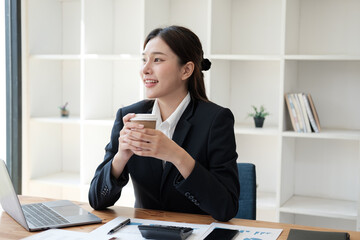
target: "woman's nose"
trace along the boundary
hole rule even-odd
[[[144,75],[152,73],[151,72],[151,63],[149,61],[145,61],[147,62],[144,62],[142,68],[142,72]]]

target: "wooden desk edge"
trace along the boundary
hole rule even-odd
[[[99,211],[92,209],[88,203],[74,201],[74,202],[90,212],[103,219],[103,223],[64,228],[68,230],[84,232],[90,232],[118,216],[122,216],[131,218],[150,219],[165,221],[183,222],[201,224],[210,224],[213,222],[218,222],[208,215],[202,215],[172,212],[135,208],[116,206],[103,210]],[[225,223],[227,224],[239,225],[252,227],[267,228],[283,229],[282,233],[278,239],[279,240],[286,240],[290,229],[299,229],[319,231],[328,231],[347,232],[351,235],[351,240],[360,240],[360,232],[352,231],[338,230],[305,226],[290,224],[240,219],[233,219]],[[25,230],[22,226],[17,223],[8,215],[4,212],[0,212],[0,239],[20,239],[39,232],[34,232],[32,233]],[[19,196],[21,203],[24,204],[39,202],[54,201],[53,199],[25,196]]]

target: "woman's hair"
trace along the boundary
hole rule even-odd
[[[190,61],[194,63],[194,70],[192,74],[188,80],[188,90],[192,98],[205,101],[209,101],[206,95],[204,80],[204,76],[202,72],[210,69],[212,63],[207,59],[203,59],[203,51],[201,43],[197,35],[190,30],[184,27],[174,25],[163,28],[159,28],[155,29],[149,33],[144,42],[143,48],[145,49],[147,43],[152,39],[156,37],[160,37],[171,49],[178,57],[181,65],[183,65]]]

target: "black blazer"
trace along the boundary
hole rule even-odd
[[[234,217],[238,210],[238,201],[240,188],[236,162],[237,158],[236,147],[233,125],[234,121],[233,115],[229,109],[221,107],[213,103],[195,100],[191,101],[181,117],[173,134],[173,140],[190,154],[196,161],[194,169],[187,179],[183,179],[176,167],[168,161],[163,169],[162,160],[134,155],[130,158],[121,176],[116,180],[111,174],[111,162],[118,149],[118,143],[119,133],[123,126],[122,118],[129,113],[151,113],[154,102],[153,100],[144,100],[130,106],[119,109],[117,113],[111,136],[110,143],[105,147],[106,153],[103,161],[99,166],[91,183],[89,194],[90,205],[95,209],[103,209],[113,205],[120,197],[122,188],[127,184],[130,175],[132,179],[136,200],[134,207],[172,211],[205,214],[209,214],[214,218],[221,221],[227,221]]]

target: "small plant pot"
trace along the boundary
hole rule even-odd
[[[263,125],[265,118],[258,117],[254,117],[255,127],[258,128],[262,128],[263,126]]]
[[[68,117],[69,115],[69,110],[61,110],[61,117]]]

